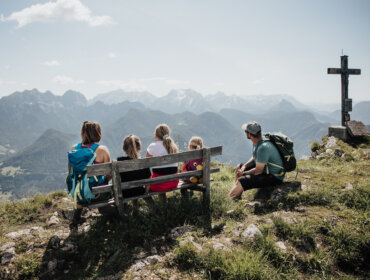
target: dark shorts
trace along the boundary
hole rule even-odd
[[[282,183],[282,181],[278,179],[273,175],[272,174],[268,174],[262,173],[264,174],[254,175],[245,175],[238,178],[238,180],[242,186],[244,190],[245,191],[254,188],[261,188],[273,186],[277,185]]]

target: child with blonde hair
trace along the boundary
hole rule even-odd
[[[131,134],[124,138],[122,146],[123,150],[127,156],[118,157],[117,160],[122,161],[136,159],[140,159],[140,153],[142,146],[141,142],[138,136]],[[142,169],[124,172],[120,173],[122,183],[125,182],[137,180],[150,178],[151,174],[149,167]],[[145,186],[140,186],[135,188],[123,190],[122,192],[124,198],[142,195],[145,193]],[[137,200],[133,200],[133,204],[136,205]]]
[[[194,171],[203,169],[203,162],[201,158],[199,159],[194,159],[183,163],[182,168],[182,172]],[[190,139],[188,148],[191,152],[191,150],[198,150],[203,148],[203,141],[201,137],[194,136]],[[188,179],[189,182],[194,183],[202,183],[202,178],[198,176],[193,176]]]
[[[150,144],[147,149],[146,157],[153,157],[166,155],[171,154],[178,153],[178,148],[173,140],[170,136],[170,128],[165,124],[161,124],[156,127],[155,132],[155,142]],[[178,164],[176,163],[167,165],[154,167],[152,169],[152,178],[173,174],[177,174]],[[178,184],[179,180],[155,184],[150,185],[150,191],[156,192],[160,192],[169,190],[176,189]]]

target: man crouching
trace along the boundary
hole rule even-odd
[[[253,121],[242,125],[242,129],[245,131],[247,138],[251,140],[253,144],[253,155],[247,163],[243,164],[239,164],[236,168],[236,182],[234,188],[229,192],[229,196],[234,200],[240,199],[243,192],[244,191],[254,188],[260,188],[278,185],[281,184],[285,174],[281,157],[277,149],[271,141],[265,141],[262,139],[261,126]]]

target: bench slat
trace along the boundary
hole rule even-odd
[[[202,158],[203,154],[203,149],[201,150],[189,151],[180,153],[162,156],[125,161],[121,161],[116,164],[118,164],[119,172],[131,171],[134,170],[156,166],[159,166],[174,163],[182,162],[193,159]],[[88,177],[101,175],[112,174],[112,163],[105,163],[101,164],[87,166],[87,175]],[[222,155],[222,146],[215,147],[210,147],[211,155],[212,156]]]
[[[92,187],[91,190],[94,195],[97,194],[109,192],[112,190],[112,186],[114,185],[110,184],[106,184],[108,185],[98,186]]]
[[[168,175],[163,176],[154,178],[140,180],[121,183],[121,189],[131,189],[141,185],[148,185],[156,183],[160,183],[170,181],[174,181],[174,180],[186,178],[194,176],[200,176],[203,174],[203,170],[198,170],[200,171],[193,171]],[[215,173],[220,171],[220,168],[210,169],[210,173]]]
[[[181,173],[159,177],[151,179],[146,179],[134,181],[127,182],[123,182],[121,185],[122,190],[123,189],[129,189],[142,185],[146,185],[154,183],[158,183],[169,179],[173,179],[174,178],[169,178],[169,176],[173,176],[180,175],[177,179],[183,179],[189,177],[196,176],[200,176],[202,171],[201,170],[199,171],[193,171],[182,173]],[[112,184],[106,184],[108,185],[98,186],[92,187],[91,190],[94,195],[104,193],[111,192],[112,190]],[[219,172],[220,168],[214,168],[216,169],[211,169],[211,173],[214,173]]]
[[[123,172],[135,170],[145,168],[170,164],[175,163],[182,162],[193,159],[202,158],[204,149],[199,150],[190,151],[162,156],[148,158],[132,160],[128,161],[122,161],[118,162],[119,172]],[[218,146],[210,148],[211,156],[222,155],[222,146]]]
[[[86,206],[91,209],[96,208],[98,208],[110,205],[115,205],[115,203],[114,199],[109,199],[109,200],[96,203],[92,203]]]
[[[87,166],[87,175],[88,177],[95,176],[103,175],[112,174],[112,163],[110,162],[108,163],[104,163],[100,164],[92,165]]]
[[[195,184],[189,183],[191,184],[184,184],[180,185],[175,189],[165,191],[161,192],[150,192],[146,194],[134,197],[124,198],[123,199],[124,202],[141,198],[145,198],[149,197],[163,193],[165,193],[179,190],[184,189],[195,188],[198,186]],[[197,191],[199,189],[198,187]]]

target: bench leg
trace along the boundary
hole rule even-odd
[[[205,189],[203,193],[203,210],[204,214],[208,215],[210,212],[210,162],[210,150],[211,149],[207,148],[203,150],[203,164],[206,168],[203,169],[203,185]]]
[[[124,212],[125,212],[124,209],[123,197],[121,187],[121,179],[117,163],[116,159],[112,164],[112,168],[113,174],[112,173],[113,185],[113,189],[115,204],[117,207],[118,212],[120,216],[124,218],[125,217]]]

